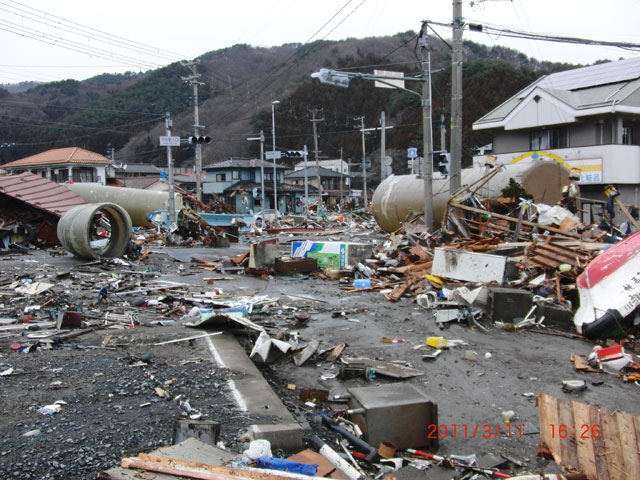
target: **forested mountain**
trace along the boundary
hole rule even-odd
[[[359,117],[365,116],[365,128],[378,127],[381,112],[386,111],[387,124],[394,128],[387,131],[387,148],[398,167],[404,165],[407,146],[421,146],[422,118],[419,97],[399,90],[375,88],[372,81],[353,79],[348,89],[328,86],[310,78],[310,74],[323,67],[370,73],[374,68],[418,74],[416,34],[410,31],[393,36],[282,45],[278,47],[262,48],[240,45],[207,53],[199,57],[198,71],[204,84],[199,88],[200,124],[205,126],[214,143],[203,147],[203,165],[215,163],[231,156],[257,155],[259,142],[248,142],[246,138],[264,130],[267,147],[271,146],[271,100],[280,100],[275,116],[277,148],[313,150],[311,112],[315,109],[318,117],[319,147],[322,156],[362,159],[362,150]],[[106,74],[83,81],[68,80],[37,85],[25,91],[0,90],[0,162],[5,163],[52,148],[78,146],[104,154],[111,148],[115,148],[115,160],[121,162],[147,162],[162,166],[166,160],[165,150],[158,145],[158,136],[165,134],[165,113],[169,112],[173,121],[173,135],[187,136],[193,133],[193,90],[182,81],[191,72],[179,62],[163,68],[140,73]],[[491,48],[466,41],[463,77],[463,163],[469,163],[474,148],[490,141],[482,134],[471,130],[471,123],[541,75],[576,66],[536,61],[516,51],[500,47]],[[445,125],[450,125],[450,49],[443,41],[433,38],[431,42],[432,91],[435,147],[439,149],[439,126],[441,114],[445,116]],[[186,145],[173,149],[177,167],[193,165],[193,147]],[[377,162],[375,154],[379,144],[379,132],[367,136],[367,155]],[[408,82],[406,87],[420,91],[420,84]]]

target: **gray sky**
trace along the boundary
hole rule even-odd
[[[0,83],[15,83],[26,80],[52,81],[70,78],[81,80],[105,72],[145,71],[182,59],[191,59],[206,52],[242,43],[258,46],[275,46],[288,43],[322,39],[336,40],[388,35],[411,30],[418,31],[422,20],[450,23],[452,16],[452,0],[268,0],[176,2],[140,0],[56,0],[0,0]],[[463,16],[467,22],[483,23],[523,31],[610,41],[640,43],[640,0],[468,0],[463,2]],[[640,54],[617,48],[561,44],[509,38],[465,31],[464,38],[488,45],[502,45],[517,49],[529,56],[542,60],[589,64],[600,59],[628,58]],[[451,30],[437,27],[440,36],[451,38]]]

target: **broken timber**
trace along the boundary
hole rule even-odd
[[[612,411],[602,407],[578,402],[572,402],[541,393],[537,399],[540,417],[540,432],[542,448],[550,451],[554,459],[567,473],[584,473],[589,479],[608,480],[618,479],[625,480],[635,478],[640,470],[639,442],[640,438],[640,417],[619,411]]]
[[[536,223],[525,220],[518,221],[519,219],[510,216],[499,214],[485,210],[472,207],[456,203],[451,203],[448,209],[456,209],[472,213],[483,215],[488,215],[492,218],[506,221],[510,223],[516,224],[520,223],[521,225],[529,227],[533,229],[540,228],[553,233],[573,238],[579,239],[580,235],[562,230],[558,228],[547,226],[542,227]],[[491,228],[511,232],[510,228],[502,225],[491,224]],[[480,222],[463,217],[455,217],[470,223],[475,223],[480,224]],[[530,238],[530,232],[520,231],[520,237],[526,238]],[[447,216],[451,215],[448,211]]]

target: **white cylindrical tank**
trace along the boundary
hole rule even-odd
[[[169,194],[168,192],[119,187],[107,186],[95,183],[70,183],[65,185],[75,193],[79,195],[88,203],[95,203],[110,202],[119,205],[126,210],[129,215],[134,226],[152,227],[155,225],[147,219],[147,213],[160,210],[168,210],[168,204]],[[180,211],[183,207],[182,195],[175,194],[175,204],[176,212]]]
[[[569,183],[569,170],[558,162],[552,161],[542,161],[531,163],[521,163],[493,167],[501,169],[476,193],[482,198],[498,198],[503,190],[509,183],[509,178],[514,178],[529,194],[533,195],[535,203],[555,204],[561,197],[562,187]],[[411,212],[424,212],[424,180],[414,175],[392,175],[383,181],[374,192],[372,203],[375,220],[384,231],[391,232],[398,228]],[[434,225],[435,229],[440,225],[449,196],[449,179],[433,179],[432,186],[433,198],[432,202]],[[491,171],[491,167],[475,167],[461,170],[461,185],[470,185]]]

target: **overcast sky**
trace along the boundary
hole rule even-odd
[[[410,30],[418,31],[422,20],[450,23],[452,18],[452,0],[268,0],[176,2],[140,0],[55,0],[0,0],[0,83],[15,83],[26,80],[52,81],[70,78],[81,80],[105,72],[145,71],[182,59],[191,59],[206,52],[242,43],[258,46],[271,46],[326,38],[330,40],[389,35]],[[640,0],[476,0],[463,2],[463,16],[467,22],[476,22],[530,32],[640,44]],[[640,53],[617,48],[560,44],[491,36],[465,30],[464,38],[489,45],[503,45],[517,49],[529,56],[542,60],[589,64],[600,59],[628,58]],[[440,35],[450,39],[451,31],[446,28],[436,28]]]

